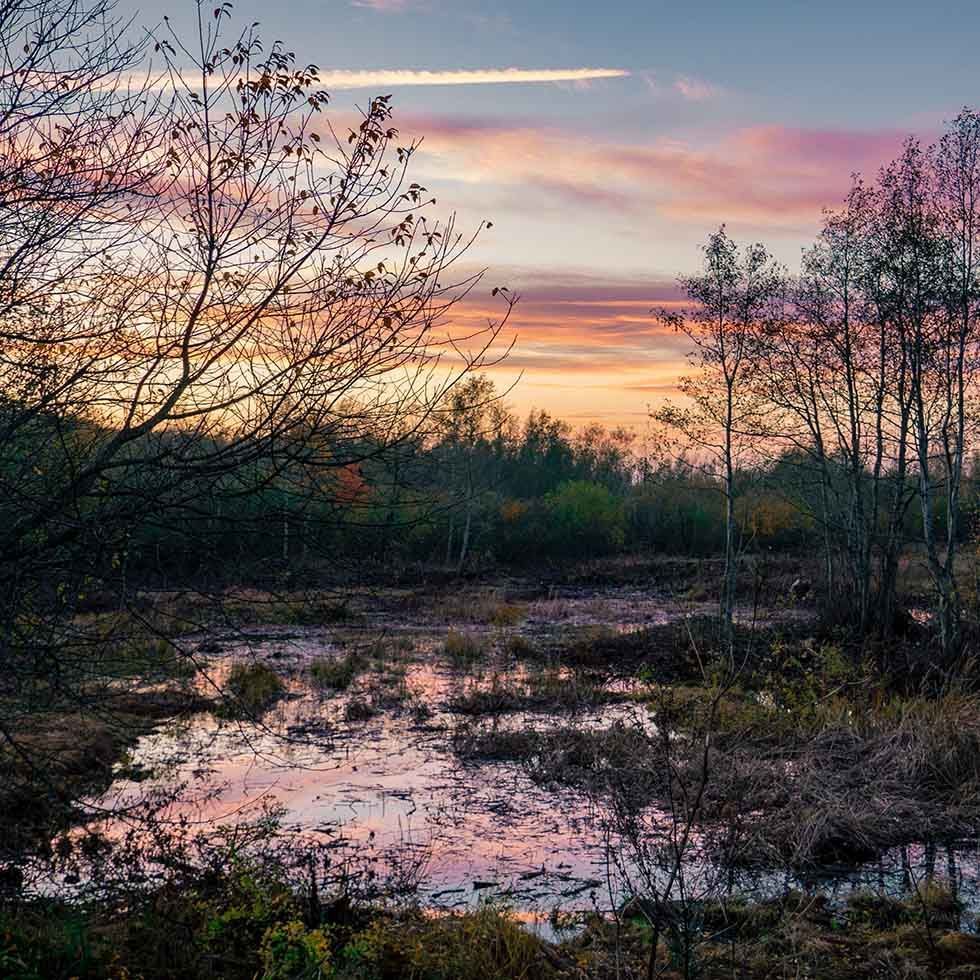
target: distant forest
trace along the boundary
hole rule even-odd
[[[191,578],[202,584],[254,578],[296,583],[368,573],[420,565],[464,572],[483,570],[497,563],[526,567],[544,561],[581,560],[618,554],[720,556],[724,550],[726,529],[724,483],[693,455],[672,459],[631,430],[593,425],[578,428],[541,410],[519,419],[499,398],[490,380],[481,375],[463,383],[437,412],[438,425],[428,437],[407,437],[381,454],[378,441],[338,447],[337,458],[349,460],[324,472],[315,462],[305,462],[300,444],[291,463],[273,468],[258,461],[233,473],[191,480],[175,476],[171,485],[142,479],[138,462],[127,475],[127,499],[143,498],[142,518],[103,540],[103,550],[88,554],[91,574],[97,577],[130,575],[142,585],[173,586]],[[735,509],[738,549],[743,554],[790,551],[812,555],[830,546],[832,562],[846,545],[849,482],[845,460],[829,460],[830,472],[803,451],[785,450],[740,468]],[[963,542],[972,540],[980,503],[980,462],[968,462],[958,503],[957,532]],[[917,483],[907,481],[901,525],[903,548],[921,544],[923,535]],[[946,516],[942,499],[930,501],[936,530],[945,534]],[[89,430],[78,422],[78,438],[108,439],[112,431]]]

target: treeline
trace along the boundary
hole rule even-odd
[[[182,585],[190,582],[263,580],[322,581],[351,575],[397,573],[414,564],[465,572],[498,564],[522,566],[632,553],[699,556],[722,556],[726,546],[726,494],[724,481],[701,461],[671,460],[639,443],[633,431],[592,425],[578,429],[540,410],[520,419],[505,406],[486,377],[476,376],[459,385],[436,411],[433,433],[403,440],[395,453],[368,439],[324,449],[334,462],[325,470],[298,449],[289,465],[260,462],[213,479],[146,485],[134,465],[129,491],[165,506],[147,507],[141,520],[110,541],[101,557],[102,575],[131,578],[131,584]],[[735,471],[735,542],[739,553],[792,552],[832,557],[829,575],[841,574],[836,557],[848,547],[848,527],[834,518],[829,501],[847,500],[851,479],[846,459],[815,461],[812,454],[786,448]],[[965,470],[956,519],[957,534],[968,540],[976,526],[980,468],[975,462]],[[915,484],[911,484],[898,532],[904,550],[923,545],[923,519]],[[946,533],[946,510],[939,499],[931,500],[933,528]],[[874,475],[866,472],[862,493],[871,496]],[[881,538],[890,531],[883,520],[875,533]]]

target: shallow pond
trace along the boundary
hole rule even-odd
[[[166,811],[166,818],[204,827],[243,820],[269,804],[281,807],[286,825],[335,848],[338,855],[368,851],[428,905],[451,908],[490,898],[504,901],[534,921],[545,921],[551,910],[607,909],[623,899],[623,884],[611,867],[610,850],[618,847],[601,807],[585,793],[535,784],[521,766],[496,760],[465,764],[453,750],[453,735],[461,726],[539,728],[607,726],[615,720],[652,730],[649,714],[625,681],[607,686],[602,702],[559,711],[522,709],[472,720],[458,711],[461,698],[499,683],[533,682],[526,667],[497,652],[481,670],[452,664],[441,651],[446,629],[394,627],[386,623],[385,655],[378,657],[378,625],[327,629],[272,628],[233,637],[196,637],[193,642],[208,652],[203,688],[220,688],[231,665],[244,660],[265,662],[286,678],[288,694],[255,725],[219,719],[206,712],[143,737],[108,793],[92,804],[117,810],[180,783],[184,789]],[[963,842],[951,851],[922,846],[897,849],[872,863],[807,877],[784,871],[746,872],[729,877],[727,888],[754,897],[772,896],[792,887],[842,897],[857,887],[897,894],[931,870],[952,881],[973,915],[980,910],[980,868],[975,847]],[[561,608],[531,603],[522,630],[528,634],[604,622],[628,597],[615,597],[600,609],[594,599],[553,599]],[[370,663],[344,691],[321,690],[311,679],[310,667],[319,659],[344,657],[354,648],[373,651]],[[125,817],[92,824],[112,837],[127,830]],[[632,625],[664,621],[652,606],[631,618]],[[475,626],[471,632],[500,641],[507,631]],[[139,780],[126,778],[126,771],[150,776]]]

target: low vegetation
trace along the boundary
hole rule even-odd
[[[475,716],[501,714],[509,712],[540,710],[555,712],[567,712],[629,700],[629,695],[624,692],[611,690],[602,680],[593,675],[551,667],[529,670],[519,677],[509,677],[498,672],[492,673],[488,682],[474,681],[466,691],[450,699],[448,708],[455,713]]]
[[[259,718],[286,694],[286,687],[283,681],[273,669],[261,662],[247,664],[239,663],[232,666],[225,682],[223,692],[224,698],[218,709],[218,713],[230,718]]]
[[[489,650],[489,644],[485,638],[476,634],[452,629],[447,634],[442,649],[444,655],[452,663],[458,666],[470,666],[485,658]]]
[[[72,906],[50,900],[0,908],[0,970],[12,980],[124,980],[130,976],[156,980],[178,976],[195,980],[377,980],[609,980],[646,977],[650,931],[642,901],[633,899],[614,915],[587,915],[564,940],[548,942],[534,935],[506,908],[486,904],[458,913],[427,914],[411,905],[394,911],[341,896],[322,900],[292,883],[274,863],[253,864],[238,855],[221,870],[181,872],[174,880],[137,898],[137,906],[127,912]],[[803,975],[838,980],[860,977],[973,977],[980,964],[980,938],[961,929],[961,905],[941,883],[928,882],[904,899],[857,891],[837,907],[822,898],[790,892],[778,899],[754,903],[738,899],[701,903],[695,924],[685,933],[670,932],[656,950],[655,969],[660,976],[683,976],[685,968],[708,980],[747,978],[793,980]]]
[[[369,663],[366,657],[358,651],[353,651],[340,656],[320,657],[313,661],[309,669],[310,675],[315,685],[321,688],[336,690],[346,690],[361,673],[367,668]]]

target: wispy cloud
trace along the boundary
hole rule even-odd
[[[410,0],[351,0],[351,6],[366,8],[383,13],[400,13],[405,11],[410,5]]]
[[[526,209],[531,194],[539,207],[543,196],[622,214],[656,213],[676,221],[710,226],[724,220],[752,229],[813,230],[819,225],[821,209],[843,200],[853,171],[871,173],[900,148],[902,133],[890,130],[812,130],[775,126],[742,128],[697,145],[685,141],[658,139],[643,144],[596,140],[583,141],[577,132],[553,128],[502,125],[494,121],[419,119],[412,128],[425,136],[420,152],[427,174],[475,185],[512,189],[516,207]]]
[[[664,80],[658,73],[651,71],[643,71],[639,75],[648,88],[655,96],[662,97],[673,95],[692,102],[702,102],[719,98],[725,94],[725,89],[715,84],[691,75],[675,75],[671,81]]]
[[[683,74],[674,80],[673,87],[682,97],[690,101],[700,102],[718,97],[722,93],[720,88],[704,80]]]
[[[490,69],[452,70],[379,69],[375,70],[339,70],[320,72],[319,81],[328,89],[383,89],[413,86],[441,86],[578,82],[628,77],[630,72],[622,68],[583,68],[551,69],[491,68]]]

